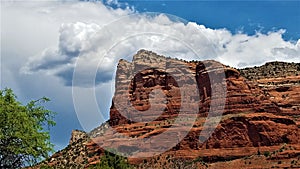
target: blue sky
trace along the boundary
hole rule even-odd
[[[16,2],[8,1],[1,3],[1,89],[8,87],[12,88],[20,100],[25,103],[31,100],[46,96],[53,100],[45,106],[58,113],[55,120],[57,124],[51,131],[51,141],[56,145],[55,149],[60,149],[66,146],[69,140],[72,129],[83,129],[90,130],[102,122],[99,113],[107,120],[113,92],[113,75],[118,60],[124,58],[128,60],[141,47],[174,57],[186,59],[195,59],[193,55],[179,42],[154,35],[146,34],[129,38],[131,33],[150,32],[177,38],[189,45],[199,54],[196,59],[214,59],[231,66],[242,67],[260,65],[268,61],[280,60],[300,63],[300,1],[248,1],[244,2],[236,1],[215,1],[211,2],[201,1],[122,1],[117,2],[112,0],[105,3],[99,2],[95,3],[74,1],[70,2],[28,2],[20,1]],[[159,15],[159,13],[171,14],[186,20],[185,24],[179,24],[175,22],[166,15]],[[144,17],[143,12],[157,12],[155,17],[150,18]],[[74,70],[76,70],[79,80],[72,84]],[[91,94],[94,88],[96,96],[94,100]],[[97,69],[97,78],[93,79],[95,71]],[[74,93],[74,89],[78,91],[78,98]],[[93,102],[99,104],[97,108]]]
[[[196,1],[125,1],[122,0],[118,2],[123,2],[133,6],[139,11],[143,12],[145,11],[169,13],[191,21],[197,22],[199,24],[203,24],[210,28],[226,28],[232,32],[243,31],[249,34],[255,34],[256,31],[261,31],[265,33],[269,31],[281,29],[285,29],[287,30],[283,37],[287,40],[298,40],[300,36],[300,11],[299,13],[300,5],[300,1]]]

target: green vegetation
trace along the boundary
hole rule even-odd
[[[53,169],[53,167],[47,165],[43,165],[39,168],[42,169]]]
[[[95,165],[90,167],[90,169],[133,169],[134,167],[129,164],[126,158],[116,152],[116,151],[111,150],[109,151],[105,151],[105,153],[100,159],[100,163],[99,163]]]
[[[54,126],[55,122],[52,120],[55,113],[44,108],[41,104],[42,103],[49,101],[49,99],[45,97],[34,101],[30,101],[27,105],[23,105],[15,99],[16,97],[11,89],[0,90],[0,159],[0,168],[19,168],[23,167],[27,165],[31,165],[35,164],[42,159],[48,157],[49,152],[53,151],[53,145],[49,142],[50,137],[48,131],[50,126]]]
[[[200,157],[198,157],[191,162],[193,163],[200,163],[205,166],[208,167],[208,164],[204,162],[202,158]]]
[[[264,154],[265,157],[268,157],[272,154],[268,151],[265,151]]]

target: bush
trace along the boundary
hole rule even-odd
[[[43,165],[39,168],[42,169],[53,169],[53,167],[47,165]]]
[[[270,152],[269,151],[265,151],[264,154],[265,157],[269,157],[270,156]]]
[[[127,158],[123,157],[123,156],[118,154],[116,151],[112,150],[108,151],[105,151],[104,155],[100,158],[100,163],[97,164],[88,168],[93,169],[133,169],[133,166],[132,166],[128,163]]]

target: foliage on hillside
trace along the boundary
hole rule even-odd
[[[90,167],[90,169],[133,169],[134,167],[130,165],[127,161],[127,158],[123,157],[123,156],[118,154],[116,151],[112,150],[108,151],[105,151],[105,153],[100,159],[100,163],[99,163],[95,165]]]

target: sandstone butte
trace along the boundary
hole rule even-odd
[[[102,147],[109,147],[109,143],[114,143],[118,152],[123,150],[139,154],[139,149],[125,140],[124,136],[135,138],[151,138],[167,131],[179,131],[184,130],[185,125],[175,125],[175,121],[179,116],[180,108],[182,103],[180,91],[184,91],[186,87],[196,87],[198,92],[188,93],[191,104],[189,106],[198,108],[197,116],[188,133],[178,144],[162,154],[145,158],[128,158],[129,162],[140,168],[175,168],[169,163],[176,161],[185,161],[194,160],[194,168],[300,168],[300,63],[270,62],[258,67],[239,69],[232,68],[211,60],[205,61],[185,61],[162,56],[150,51],[140,50],[133,57],[132,63],[125,60],[119,60],[116,74],[115,99],[120,96],[126,98],[136,111],[127,111],[128,115],[134,119],[148,120],[147,123],[129,120],[120,113],[117,105],[112,102],[109,120],[88,133],[74,129],[68,146],[41,163],[58,168],[87,168],[91,165],[98,163],[100,158],[104,151]],[[214,98],[209,73],[213,73],[217,77],[223,73],[225,77],[224,81],[213,79],[216,90],[215,94],[222,93],[222,85],[226,87],[226,95],[219,98],[225,97],[224,104],[220,121],[209,138],[203,142],[198,141],[200,134]],[[178,137],[171,132],[167,141],[157,142],[149,149],[149,153],[157,148],[164,147],[169,140],[170,144]],[[159,89],[167,97],[152,101],[152,106],[149,101],[151,92],[155,89]],[[168,66],[168,72],[160,68],[150,68],[154,65],[161,65]],[[179,85],[181,81],[185,83],[190,80],[195,82],[183,87]],[[223,102],[216,100],[216,105]],[[107,129],[111,126],[115,131]],[[110,138],[110,142],[102,142]],[[152,112],[146,111],[151,108]]]

